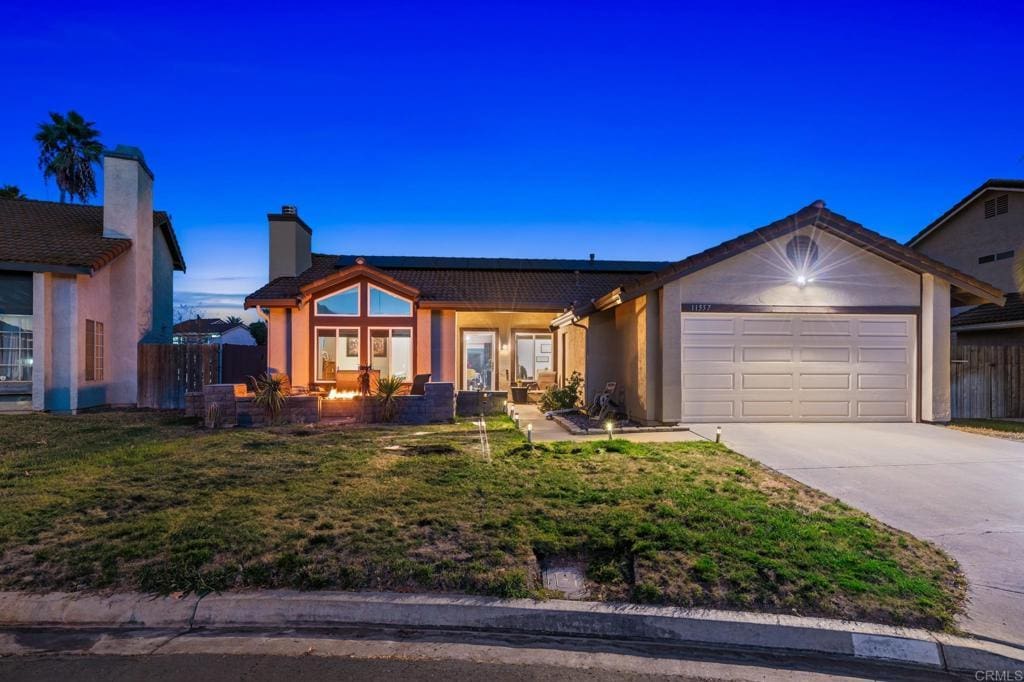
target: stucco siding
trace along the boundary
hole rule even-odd
[[[123,391],[137,383],[136,370],[137,362],[111,351],[112,311],[112,297],[109,269],[101,269],[91,276],[81,275],[77,277],[78,313],[74,331],[78,341],[78,357],[76,373],[77,408],[81,409],[117,403],[132,404],[136,402],[134,395],[130,400],[115,401],[112,386],[121,386]],[[104,339],[102,379],[86,380],[86,333],[87,319],[103,324]]]
[[[619,356],[619,340],[616,328],[616,315],[614,310],[605,310],[588,316],[588,331],[586,336],[587,358],[587,403],[591,402],[596,394],[603,391],[608,381],[617,381],[618,400],[625,393],[625,380],[619,377],[621,363]]]
[[[153,312],[152,329],[146,338],[146,342],[155,343],[171,343],[173,327],[173,261],[170,249],[161,229],[155,227],[153,237],[153,261],[152,282]]]
[[[918,251],[1009,292],[1019,291],[1013,272],[1014,258],[979,264],[977,258],[1013,250],[1018,257],[1024,255],[1024,192],[991,190],[984,193],[913,247]],[[1004,194],[1008,196],[1008,212],[986,219],[984,215],[984,202]]]

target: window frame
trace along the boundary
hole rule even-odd
[[[409,357],[409,375],[404,378],[403,383],[411,383],[416,373],[415,363],[416,359],[415,333],[412,326],[367,326],[367,344],[366,348],[367,360],[365,364],[372,367],[374,359],[373,354],[373,331],[387,331],[387,349],[388,373],[381,372],[381,376],[392,376],[392,348],[393,332],[397,330],[408,331],[410,344]]]
[[[27,366],[32,367],[34,362],[34,329],[25,330],[19,323],[17,332],[5,332],[13,336],[17,336],[17,345],[6,350],[14,354],[14,363],[2,366],[17,369],[25,364],[25,360],[29,361]],[[18,379],[10,378],[0,379],[0,386],[18,384],[31,383],[33,370],[29,369],[27,379]],[[11,318],[24,318],[33,326],[34,319],[32,314],[0,314],[0,320]]]
[[[336,290],[322,296],[315,298],[313,304],[313,314],[317,317],[357,318],[362,316],[362,298],[361,283],[358,282],[350,286]],[[320,311],[319,306],[322,301],[354,290],[356,294],[356,313],[326,313]]]
[[[538,373],[536,367],[537,345],[539,341],[537,337],[547,337],[551,344],[550,360],[551,368],[544,371],[552,371],[557,372],[557,365],[556,336],[553,332],[527,329],[513,329],[511,333],[512,367],[513,383],[522,381],[536,383]],[[523,379],[518,378],[518,369],[520,364],[518,340],[518,336],[530,336],[533,343],[534,349],[533,357],[534,369],[533,378]]]
[[[413,317],[415,313],[415,309],[413,300],[394,292],[369,282],[367,284],[367,317],[376,318],[409,318]],[[374,313],[373,311],[371,294],[372,290],[376,290],[387,295],[398,299],[408,304],[409,308],[408,314]]]
[[[96,320],[86,319],[85,358],[84,376],[86,381],[105,381],[105,328],[104,323]]]
[[[314,346],[313,363],[313,384],[336,384],[336,378],[324,379],[318,378],[321,373],[321,368],[319,354],[319,332],[322,330],[333,330],[335,342],[335,364],[337,372],[340,331],[355,331],[359,350],[357,358],[357,365],[362,365],[362,329],[359,325],[347,326],[330,326],[319,325],[314,326],[313,341]]]

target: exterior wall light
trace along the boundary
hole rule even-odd
[[[802,288],[808,284],[814,282],[814,277],[808,277],[804,274],[800,274],[795,277],[795,282],[797,286]]]

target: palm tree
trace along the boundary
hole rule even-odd
[[[0,198],[13,199],[27,199],[27,196],[22,192],[18,186],[9,184],[7,185],[0,186]]]
[[[227,323],[231,325],[235,325],[242,324],[242,319],[237,316],[228,316],[223,320]]]
[[[94,122],[87,121],[73,109],[66,116],[50,111],[50,122],[41,123],[35,138],[40,147],[38,162],[45,179],[54,178],[60,191],[60,200],[63,204],[67,195],[72,201],[76,198],[83,203],[96,192],[96,182],[93,165],[98,163],[103,150]]]

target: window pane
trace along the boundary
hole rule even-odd
[[[410,316],[412,313],[412,306],[410,302],[371,286],[369,289],[370,306],[370,315],[375,316]]]
[[[392,331],[391,354],[391,365],[390,372],[392,376],[401,377],[404,379],[411,379],[412,369],[412,341],[411,330],[396,329]]]
[[[550,371],[554,368],[553,335],[547,334],[516,333],[516,376],[518,381],[536,381],[540,372]]]
[[[332,329],[321,329],[317,331],[317,350],[316,373],[316,380],[321,381],[334,381],[337,367],[337,355],[336,330]]]
[[[464,356],[463,381],[466,390],[494,390],[494,354],[495,336],[493,332],[463,332],[463,352]]]
[[[358,370],[360,353],[359,346],[359,335],[358,330],[352,329],[344,329],[339,331],[338,348],[338,369],[345,370]]]
[[[0,315],[0,381],[26,382],[31,381],[32,363],[32,315]]]
[[[390,375],[388,359],[389,355],[388,350],[388,345],[389,337],[388,330],[371,330],[370,334],[371,348],[371,364],[373,369],[379,371],[381,377]]]
[[[358,286],[356,286],[323,299],[317,302],[316,307],[316,313],[319,315],[349,315],[353,316],[358,315]]]
[[[518,381],[535,380],[534,359],[534,341],[532,336],[524,335],[517,335],[516,342],[516,352],[517,368],[516,377]]]

